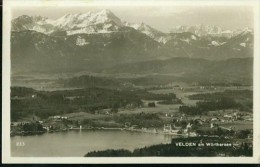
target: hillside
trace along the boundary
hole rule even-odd
[[[47,73],[88,71],[93,72],[103,70],[112,67],[116,65],[148,61],[150,65],[152,60],[159,63],[157,60],[163,60],[178,57],[201,58],[209,60],[224,60],[232,58],[244,58],[253,57],[253,30],[249,29],[234,32],[232,36],[212,35],[215,33],[222,33],[222,30],[216,27],[196,27],[203,31],[203,36],[186,27],[172,33],[163,33],[144,23],[130,23],[124,22],[109,10],[103,10],[95,13],[90,12],[86,13],[68,14],[61,17],[55,20],[39,16],[30,16],[22,15],[12,20],[11,47],[11,55],[12,71],[22,73],[29,72],[42,72]],[[176,64],[173,70],[178,71],[182,71],[182,66]],[[149,67],[148,73],[154,71]],[[160,65],[154,65],[155,70]]]
[[[121,73],[144,74],[169,74],[168,78],[172,77],[176,80],[184,80],[192,82],[193,81],[220,81],[235,82],[252,83],[253,73],[253,58],[235,58],[226,60],[218,61],[214,61],[202,59],[187,58],[182,58],[174,58],[167,60],[156,60],[136,63],[132,63],[120,65],[114,67],[103,71],[107,73],[117,73],[121,72]]]

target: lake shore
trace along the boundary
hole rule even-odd
[[[110,130],[125,131],[129,131],[143,133],[159,134],[168,135],[181,136],[185,136],[185,134],[169,133],[164,132],[163,130],[153,129],[142,129],[124,128],[119,128],[101,127],[91,127],[87,128],[71,128],[55,130],[45,131],[29,131],[15,132],[11,132],[11,137],[16,136],[27,136],[38,135],[46,133],[50,133],[61,132],[75,130]]]

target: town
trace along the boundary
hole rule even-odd
[[[121,90],[109,90],[98,88],[52,91],[39,91],[32,89],[18,87],[14,87],[11,96],[13,114],[15,114],[11,123],[11,136],[17,136],[40,135],[48,133],[56,133],[74,131],[126,131],[138,133],[148,133],[166,136],[174,140],[177,138],[193,140],[199,137],[207,141],[207,138],[223,138],[230,141],[235,149],[241,148],[246,143],[249,148],[252,148],[253,134],[253,119],[252,106],[250,102],[252,98],[252,91],[246,87],[246,88],[234,86],[236,87],[211,86],[207,87],[198,85],[184,86],[176,86],[176,84],[171,84],[164,87],[161,85],[146,89],[129,91]],[[21,114],[25,114],[29,111],[27,116],[22,119]],[[27,108],[29,103],[34,108]],[[96,106],[93,104],[100,104]],[[99,102],[103,99],[102,103]]]
[[[37,120],[29,122],[11,122],[11,135],[25,135],[44,132],[54,132],[70,130],[98,129],[104,129],[113,130],[111,129],[128,130],[151,133],[160,133],[170,135],[193,136],[198,136],[202,135],[211,137],[212,136],[219,136],[223,135],[229,136],[236,133],[245,133],[242,138],[252,138],[253,130],[243,130],[247,127],[235,126],[239,124],[243,125],[243,123],[248,126],[252,121],[252,114],[246,113],[242,113],[234,112],[230,114],[220,114],[216,117],[212,117],[212,118],[200,116],[198,117],[190,117],[183,114],[179,117],[176,117],[172,115],[168,116],[170,114],[165,114],[165,118],[172,118],[172,122],[166,124],[162,127],[150,128],[152,127],[141,127],[137,125],[131,125],[131,123],[127,122],[121,126],[117,127],[112,127],[88,126],[84,125],[84,122],[76,120],[72,118],[65,116],[52,116],[45,120]],[[108,115],[111,113],[107,112],[104,114]]]

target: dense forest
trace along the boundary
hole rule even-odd
[[[176,94],[154,94],[144,91],[138,91],[116,90],[93,87],[93,88],[76,89],[72,90],[50,91],[37,91],[33,89],[29,88],[19,87],[11,87],[11,109],[12,121],[16,121],[17,119],[25,117],[29,115],[35,115],[43,119],[50,117],[48,116],[59,115],[75,112],[86,112],[93,113],[97,110],[104,109],[110,109],[115,112],[120,108],[129,107],[127,106],[136,107],[142,107],[143,105],[142,99],[153,100],[161,99],[162,100],[171,100],[176,98]]]
[[[215,106],[213,105],[218,105],[216,109],[222,109],[232,108],[232,107],[240,109],[242,111],[250,111],[251,113],[253,106],[253,91],[251,90],[225,90],[224,92],[206,93],[202,94],[198,94],[190,95],[189,98],[193,100],[199,100],[208,101],[205,103],[201,103],[196,105],[200,108],[203,106],[207,105],[207,102],[210,106],[210,103],[214,102],[216,103],[211,105]]]
[[[218,100],[205,101],[201,101],[197,102],[195,106],[186,106],[184,105],[179,107],[179,111],[182,113],[190,115],[201,115],[205,114],[210,111],[225,109],[238,108],[240,107],[240,104],[236,103],[233,99],[224,97],[223,97]]]
[[[12,88],[11,93],[11,112],[13,121],[25,116],[34,114],[44,119],[50,116],[57,115],[74,112],[78,112],[82,111],[91,113],[98,109],[115,108],[124,107],[129,104],[136,106],[141,106],[142,104],[141,99],[129,91],[120,91],[98,88],[92,88],[69,90],[48,92],[46,91],[38,91],[30,89],[24,88]]]
[[[204,78],[205,76],[196,77],[192,75],[190,76],[184,76],[166,75],[158,74],[156,75],[148,75],[131,77],[127,76],[116,77],[102,76],[83,75],[70,78],[63,79],[59,79],[58,78],[57,83],[65,87],[75,87],[79,88],[98,87],[117,89],[132,89],[136,87],[134,86],[140,86],[149,87],[153,86],[157,87],[161,85],[166,85],[171,84],[177,81],[178,82],[179,81],[192,84],[195,82],[199,85],[202,86],[219,86],[223,87],[228,86],[238,86],[253,85],[251,84],[250,84],[246,81],[237,81],[235,82],[219,80],[212,80],[210,81]]]
[[[63,85],[65,87],[76,87],[81,88],[96,87],[113,88],[122,88],[127,87],[127,85],[126,83],[119,80],[120,79],[116,79],[105,77],[101,77],[86,75],[82,75],[84,76],[80,76],[67,79],[60,79],[59,78],[58,83]]]
[[[190,95],[189,98],[195,100],[212,100],[221,99],[219,98],[227,97],[237,99],[253,99],[253,91],[249,90],[226,90],[223,92],[207,93],[202,94],[198,94]]]

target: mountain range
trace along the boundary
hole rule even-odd
[[[210,60],[226,60],[232,58],[244,58],[253,57],[253,30],[247,28],[243,30],[229,31],[223,29],[215,26],[179,26],[175,28],[169,33],[162,32],[144,23],[139,24],[124,22],[109,10],[106,9],[95,13],[91,12],[86,13],[68,14],[54,20],[39,16],[32,16],[22,15],[12,20],[11,32],[11,60],[13,72],[49,72],[72,71],[80,71],[84,70],[91,71],[98,71],[115,67],[115,66],[139,62],[169,60],[175,57],[181,57],[194,58]]]
[[[254,31],[250,28],[246,27],[243,29],[230,30],[224,29],[221,27],[209,25],[205,25],[199,24],[198,25],[194,25],[190,26],[186,25],[182,25],[176,26],[171,29],[171,32],[174,33],[190,32],[195,34],[201,37],[211,35],[209,36],[221,37],[225,37],[229,38],[237,35],[245,31],[253,32]]]

